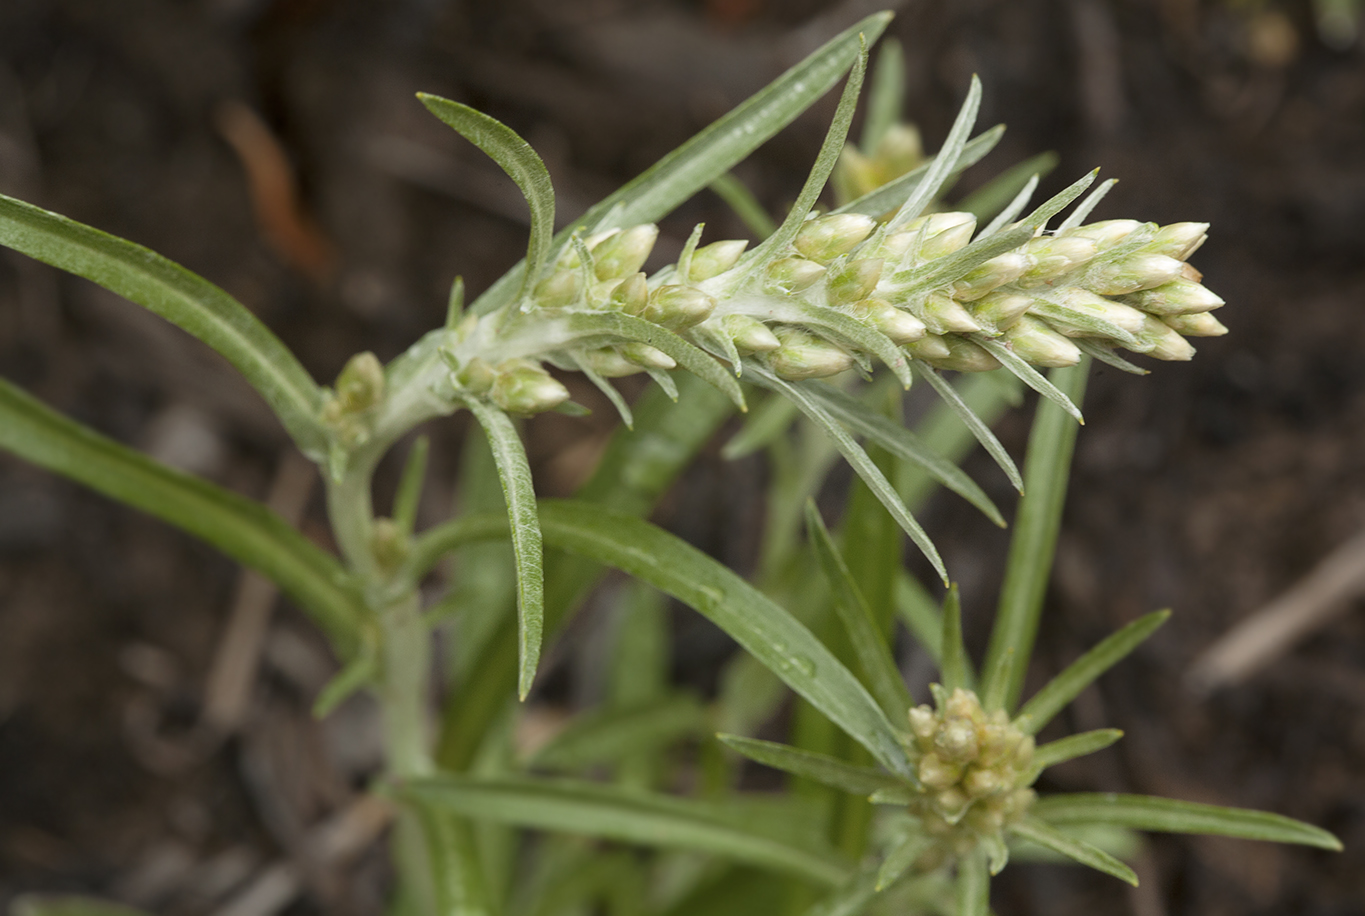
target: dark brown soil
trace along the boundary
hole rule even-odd
[[[1073,707],[1068,727],[1121,726],[1129,735],[1116,749],[1059,770],[1050,788],[1147,792],[1278,811],[1333,829],[1348,847],[1342,855],[1227,840],[1154,838],[1140,861],[1142,891],[1073,868],[1010,868],[994,899],[999,913],[1354,914],[1365,911],[1365,636],[1361,601],[1239,687],[1202,699],[1183,687],[1190,662],[1234,623],[1293,584],[1365,522],[1365,48],[1324,43],[1306,2],[1182,0],[910,0],[892,28],[907,49],[907,112],[936,146],[975,72],[986,87],[981,123],[1008,122],[1007,138],[963,190],[1033,153],[1053,148],[1062,159],[1045,192],[1096,166],[1122,179],[1097,216],[1214,223],[1196,264],[1229,305],[1220,315],[1233,333],[1201,345],[1198,359],[1136,379],[1108,369],[1095,373],[1035,673],[1039,679],[1121,624],[1155,607],[1175,607],[1172,623]],[[548,162],[569,219],[874,6],[752,0],[502,0],[499,4],[434,0],[5,0],[0,5],[0,189],[154,248],[225,287],[276,329],[318,379],[332,379],[350,354],[367,348],[388,360],[441,318],[453,274],[480,291],[525,247],[525,207],[511,183],[413,100],[420,89],[480,106],[522,132]],[[237,588],[233,565],[161,524],[5,457],[0,459],[0,906],[26,890],[98,892],[171,914],[204,914],[301,844],[304,828],[353,800],[374,764],[372,717],[358,706],[319,726],[307,707],[332,665],[321,643],[292,609],[276,615],[250,712],[230,742],[206,745],[198,728],[206,673]],[[0,373],[78,419],[255,498],[265,498],[287,445],[263,406],[209,351],[115,296],[12,255],[0,254]],[[1001,538],[945,500],[926,519],[964,581],[970,627],[992,603]],[[738,171],[774,211],[795,194],[833,107],[828,98]],[[532,449],[545,493],[570,491],[614,423],[602,409],[590,421],[533,423]],[[380,912],[386,865],[378,847],[345,870],[310,870],[293,912]],[[250,133],[242,109],[254,111],[294,164],[300,205],[253,214],[242,157],[268,169],[271,144]],[[701,219],[717,237],[744,234],[736,219],[706,193],[665,223],[661,258]],[[427,512],[448,505],[459,422],[434,426],[438,460]],[[752,484],[713,459],[687,479],[700,495],[732,494]],[[693,536],[731,557],[752,556],[712,520],[675,517]],[[1001,427],[1007,446],[1021,455],[1029,412],[1021,410]],[[1001,475],[978,455],[968,469],[1007,502]],[[311,504],[303,526],[324,543],[320,505]]]

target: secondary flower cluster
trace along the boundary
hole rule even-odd
[[[1022,245],[957,273],[938,271],[971,242],[978,226],[972,214],[932,213],[901,226],[850,213],[811,218],[783,251],[746,251],[747,243],[729,239],[697,248],[695,235],[678,262],[649,278],[641,271],[658,235],[655,225],[639,225],[577,240],[533,288],[514,317],[468,318],[446,351],[454,383],[465,394],[487,398],[507,412],[528,415],[554,408],[569,394],[543,367],[543,361],[606,378],[674,368],[675,359],[641,340],[555,332],[555,319],[574,313],[620,313],[672,332],[728,362],[752,355],[788,381],[824,377],[858,366],[868,369],[871,355],[893,364],[914,358],[941,370],[984,371],[999,367],[1000,344],[1034,367],[1061,367],[1079,362],[1083,348],[1100,353],[1119,347],[1165,360],[1187,360],[1195,353],[1187,338],[1227,333],[1211,311],[1223,304],[1186,260],[1206,239],[1207,224],[1186,222],[1162,226],[1130,220],[1110,220],[1034,236]],[[494,345],[494,339],[515,324],[521,346]],[[527,324],[543,323],[543,334],[527,330]]]
[[[967,855],[980,843],[1003,848],[1005,829],[1022,818],[1037,796],[1028,786],[1033,777],[1034,739],[1011,724],[1003,709],[987,715],[974,692],[959,688],[950,693],[938,685],[932,685],[937,709],[922,704],[908,711],[912,738],[907,748],[916,767],[922,793],[910,806],[910,813],[919,818],[925,833],[937,842],[918,863],[925,870],[936,867],[942,861]]]

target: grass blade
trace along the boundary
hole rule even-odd
[[[1202,834],[1305,845],[1335,851],[1343,849],[1340,841],[1329,832],[1297,820],[1272,813],[1147,796],[1106,793],[1079,793],[1051,796],[1036,802],[1032,810],[1034,816],[1055,826],[1101,824],[1157,832]]]
[[[827,884],[839,884],[850,872],[831,849],[806,848],[759,832],[722,807],[694,800],[622,789],[597,783],[512,777],[479,778],[445,775],[407,781],[395,791],[400,797],[474,819],[658,847],[690,850],[708,853],[782,871]]]
[[[220,288],[179,265],[139,245],[0,194],[0,243],[38,260],[87,279],[163,317],[223,355],[264,398],[301,450],[316,462],[326,459],[328,434],[319,419],[323,393],[289,349],[247,309]]]
[[[1003,515],[982,489],[952,460],[934,449],[921,437],[871,409],[865,404],[832,385],[818,380],[804,383],[800,386],[809,392],[828,413],[853,432],[879,445],[901,460],[916,466],[931,478],[959,495],[978,508],[992,521],[1002,527],[1006,526]]]
[[[772,742],[721,733],[717,740],[749,759],[784,772],[803,777],[854,795],[868,796],[882,789],[897,789],[907,786],[904,781],[878,770],[852,764],[837,758]]]
[[[1106,638],[1080,657],[1045,685],[1019,711],[1016,720],[1020,728],[1031,734],[1036,734],[1085,688],[1144,641],[1170,617],[1170,610],[1161,610],[1143,616]]]
[[[518,697],[524,701],[533,682],[540,655],[544,612],[543,548],[532,477],[524,446],[511,419],[499,409],[476,398],[468,398],[466,403],[484,431],[494,456],[506,503],[513,549],[516,563],[518,619]]]
[[[906,508],[899,496],[881,471],[857,442],[804,388],[787,382],[770,373],[765,366],[751,362],[746,364],[759,383],[779,392],[796,404],[801,411],[828,434],[841,454],[872,492],[929,560],[946,584],[948,580],[942,560],[928,536]]]
[[[358,645],[360,627],[366,612],[362,599],[354,591],[339,561],[319,548],[266,507],[221,488],[205,480],[171,469],[62,415],[7,382],[0,379],[0,446],[36,465],[79,482],[107,496],[159,518],[203,540],[279,585],[325,632],[343,659],[352,656]]]
[[[828,91],[860,56],[862,41],[875,42],[890,21],[890,12],[871,15],[844,31],[750,98],[661,159],[654,166],[613,193],[557,234],[550,248],[553,256],[579,228],[591,231],[657,221],[727,171],[797,117]],[[524,266],[519,264],[497,281],[471,307],[482,315],[511,301],[519,287]]]
[[[557,547],[587,556],[617,568],[690,605],[719,626],[797,692],[872,753],[882,765],[905,776],[910,771],[897,734],[881,708],[856,679],[806,627],[731,570],[672,535],[644,521],[580,501],[547,500],[541,504],[541,520],[547,539]]]
[[[1108,853],[1084,841],[1067,835],[1048,822],[1031,816],[1009,827],[1011,832],[1034,843],[1072,859],[1077,862],[1122,880],[1133,886],[1138,886],[1137,876],[1129,867]]]
[[[1031,655],[1046,585],[1050,577],[1078,425],[1055,403],[1043,399],[1038,405],[1026,455],[1027,477],[1012,537],[1005,576],[983,670],[983,693],[999,695],[1007,712],[1017,705],[1027,664]],[[1082,401],[1089,370],[1089,359],[1083,359],[1079,365],[1050,372],[1055,383],[1075,403]]]
[[[889,718],[894,721],[902,717],[914,705],[885,639],[846,563],[834,544],[813,500],[806,501],[807,534],[828,585],[836,612],[844,626],[867,684]]]
[[[919,375],[933,387],[944,403],[955,413],[976,439],[988,452],[1016,489],[1023,492],[1024,482],[1016,466],[998,439],[983,420],[977,416],[956,390],[933,368],[916,361],[912,364]]]
[[[530,236],[519,298],[538,280],[549,253],[554,233],[555,195],[549,174],[542,160],[529,144],[510,128],[493,118],[466,105],[425,93],[418,93],[418,98],[431,113],[477,147],[497,163],[512,179],[524,195],[530,210]]]

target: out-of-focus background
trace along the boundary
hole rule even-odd
[[[1365,526],[1365,48],[1344,0],[907,0],[890,30],[906,49],[906,112],[935,149],[975,72],[986,86],[981,124],[1009,123],[1000,148],[961,180],[960,194],[1037,151],[1056,150],[1061,166],[1043,184],[1054,191],[1095,165],[1121,180],[1095,216],[1214,224],[1194,262],[1224,299],[1229,337],[1199,343],[1199,357],[1138,380],[1101,367],[1092,382],[1035,676],[1040,678],[1139,613],[1170,605],[1177,616],[1150,644],[1088,691],[1069,715],[1074,729],[1119,726],[1128,736],[1115,750],[1057,769],[1049,788],[1146,792],[1281,811],[1336,831],[1348,848],[1342,855],[1227,840],[1153,838],[1139,858],[1140,891],[1077,868],[1011,867],[994,898],[999,913],[1354,914],[1365,908],[1365,618],[1348,547],[1343,587],[1290,602],[1304,632],[1221,690],[1192,691],[1191,666],[1237,622],[1299,584]],[[3,0],[0,4],[0,190],[149,246],[224,286],[277,331],[321,381],[365,348],[388,360],[442,318],[454,274],[478,292],[516,260],[525,246],[525,203],[496,167],[427,114],[413,93],[431,91],[487,110],[523,134],[547,161],[567,221],[868,11],[870,4],[763,0]],[[91,891],[170,914],[379,913],[388,875],[373,816],[356,799],[375,762],[372,714],[356,703],[319,725],[307,709],[333,663],[304,620],[284,605],[264,624],[268,596],[205,546],[79,488],[0,455],[0,906],[20,891]],[[263,404],[206,349],[128,302],[8,252],[0,252],[0,375],[109,435],[276,507],[325,543],[319,499]],[[739,568],[752,563],[763,469],[756,459],[728,466],[711,446],[656,518]],[[939,500],[924,520],[963,586],[971,640],[992,604],[1004,538],[960,504]],[[589,469],[616,420],[605,408],[583,421],[551,416],[529,424],[530,451],[543,493],[567,494]],[[833,109],[827,98],[737,171],[775,214],[795,195]],[[742,224],[708,191],[663,224],[659,264],[700,220],[713,238],[745,236]],[[675,674],[705,686],[728,648],[679,610]],[[432,426],[437,458],[423,516],[435,520],[450,504],[461,421]],[[229,618],[263,626],[260,655],[228,672],[220,670]],[[544,689],[571,697],[575,666],[593,647],[581,632],[551,656]],[[1011,499],[998,471],[978,455],[968,468],[1004,504]],[[1001,436],[1021,456],[1029,410],[1006,418]],[[318,824],[330,824],[346,855],[317,856]]]

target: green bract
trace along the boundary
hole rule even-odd
[[[777,871],[800,891],[772,905],[810,914],[940,911],[950,897],[962,916],[985,914],[990,880],[1022,840],[1132,882],[1133,871],[1082,834],[1088,825],[1218,834],[1340,848],[1329,833],[1274,815],[1134,796],[1034,794],[1043,768],[1112,745],[1119,732],[1099,730],[1036,746],[1034,736],[1076,695],[1157,628],[1166,612],[1145,616],[1104,641],[1019,705],[1054,549],[1090,359],[1138,372],[1115,349],[1176,361],[1194,355],[1187,339],[1227,332],[1209,312],[1223,304],[1185,261],[1205,239],[1205,223],[1085,222],[1108,188],[1089,174],[1029,211],[1044,160],[1031,160],[953,211],[936,204],[949,180],[990,151],[1001,130],[970,137],[982,90],[975,80],[940,152],[925,159],[915,130],[897,122],[900,78],[894,53],[882,60],[862,149],[845,144],[866,69],[866,50],[890,15],[866,18],[555,235],[553,190],[541,158],[506,125],[456,102],[422,94],[422,104],[497,162],[525,194],[532,220],[526,258],[465,309],[463,283],[453,285],[447,320],[386,367],[370,352],[353,356],[329,389],[317,385],[279,339],[221,289],[137,245],[0,196],[0,243],[96,282],[161,315],[223,354],[261,394],[304,453],[324,467],[338,557],[326,553],[263,507],[113,443],[0,381],[0,446],[196,534],[279,584],[324,630],[345,666],[316,705],[324,713],[353,690],[372,689],[383,706],[387,768],[381,789],[398,804],[398,869],[403,912],[502,914],[513,878],[512,826],[668,849],[649,862],[547,838],[543,859],[568,863],[536,878],[547,890],[528,913],[570,913],[661,874],[682,890],[663,903],[642,892],[626,913],[708,913],[707,882],[732,882],[739,900]],[[606,566],[692,607],[726,632],[747,652],[725,670],[718,701],[708,706],[666,684],[667,631],[655,590],[627,592],[607,700],[543,747],[513,753],[508,700],[531,692],[541,654]],[[940,607],[903,569],[902,534],[910,538],[947,585],[950,572],[913,511],[941,483],[1003,526],[1000,509],[958,466],[975,440],[1024,494],[988,650],[978,675],[965,653],[956,588]],[[733,410],[751,414],[726,454],[767,453],[772,462],[768,531],[754,583],[642,518]],[[580,409],[556,371],[582,374],[608,397],[632,432],[620,432],[575,500],[538,502],[516,418]],[[421,423],[467,409],[477,423],[460,473],[466,513],[422,532],[413,530],[428,460],[425,439],[413,446],[390,514],[375,513],[370,480],[384,453]],[[727,171],[847,75],[841,100],[812,170],[789,213],[773,222]],[[763,241],[707,240],[698,225],[675,263],[645,275],[661,218],[702,188],[714,187],[765,231]],[[783,685],[798,696],[792,746],[726,733],[723,746],[804,780],[799,794],[761,797],[735,791],[737,761],[707,734],[755,731],[780,704]],[[893,654],[897,613],[940,664],[931,706],[910,695]],[[1022,474],[989,427],[1024,385],[1042,395]],[[810,499],[838,455],[857,473],[839,531],[832,534]],[[458,620],[450,696],[431,730],[432,625]],[[669,744],[698,741],[703,798],[668,794]],[[455,587],[433,607],[422,607],[420,587],[435,565],[457,548],[468,552]],[[942,402],[914,433],[899,423],[899,393],[920,379]],[[114,912],[70,899],[25,899],[16,913]],[[632,405],[608,380],[640,372],[658,383]],[[817,202],[833,174],[842,205],[826,213]],[[994,374],[950,380],[943,371]]]

